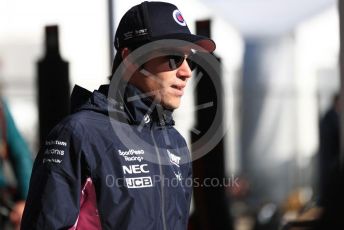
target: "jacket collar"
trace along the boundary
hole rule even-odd
[[[172,111],[165,108],[159,104],[153,101],[148,97],[140,90],[134,86],[130,84],[126,84],[123,96],[122,101],[125,107],[127,113],[130,117],[131,121],[136,124],[148,124],[152,122],[156,123],[161,126],[169,125],[175,125],[172,116]]]
[[[130,123],[140,125],[148,125],[154,123],[158,124],[160,126],[172,126],[175,124],[172,115],[173,111],[165,108],[159,104],[153,102],[149,97],[145,97],[143,92],[131,84],[127,83],[120,86],[114,102],[109,103],[120,103],[120,108],[124,110]],[[110,85],[102,85],[97,91],[107,96],[109,89]]]
[[[114,99],[108,98],[110,85],[101,85],[98,90],[96,90],[92,93],[85,89],[77,85],[74,88],[71,97],[71,109],[72,113],[82,110],[90,110],[101,113],[106,114],[110,113],[120,120],[129,122],[130,124],[145,125],[145,126],[154,123],[160,126],[172,126],[175,124],[172,116],[172,110],[168,110],[159,104],[155,103],[148,97],[144,97],[144,93],[134,86],[130,84],[121,84],[116,94]]]

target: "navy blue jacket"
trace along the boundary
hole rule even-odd
[[[61,229],[100,229],[100,227],[85,226],[92,217],[98,218],[102,229],[138,230],[187,229],[187,224],[191,194],[191,171],[190,155],[184,139],[173,127],[174,123],[170,111],[163,109],[160,105],[152,106],[150,99],[134,97],[142,93],[132,85],[128,85],[122,94],[114,99],[108,99],[107,95],[109,86],[102,86],[92,93],[85,90],[80,87],[73,91],[72,102],[78,108],[51,131],[45,143],[40,150],[35,161],[31,179],[29,193],[22,221],[21,229],[42,229],[46,230]],[[86,219],[81,217],[81,206],[86,198],[84,188],[87,181],[92,181],[96,211],[92,211],[92,205],[85,205],[88,215]],[[79,106],[85,99],[87,102]]]

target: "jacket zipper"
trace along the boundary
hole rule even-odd
[[[160,179],[161,198],[162,218],[163,224],[163,229],[166,230],[167,230],[166,224],[165,209],[165,204],[164,187],[164,182],[165,181],[161,182],[161,178],[163,181],[164,177],[162,167],[162,165],[161,160],[159,152],[154,136],[153,131],[153,127],[151,127],[151,135],[153,142],[154,146],[157,156],[159,165]]]

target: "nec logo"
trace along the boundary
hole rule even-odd
[[[128,188],[139,188],[148,187],[152,187],[153,185],[151,177],[137,177],[135,178],[126,178],[126,183]]]
[[[140,165],[136,165],[122,166],[124,174],[136,174],[145,173],[149,173],[149,170],[146,168],[148,168],[148,164],[142,164]]]

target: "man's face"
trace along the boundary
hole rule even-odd
[[[151,59],[143,65],[141,70],[130,79],[130,83],[132,83],[146,94],[153,98],[155,102],[159,103],[167,109],[177,109],[180,105],[182,95],[183,96],[185,87],[189,78],[192,76],[192,72],[188,63],[185,58],[190,52],[180,49],[171,51],[160,53],[158,57]]]

